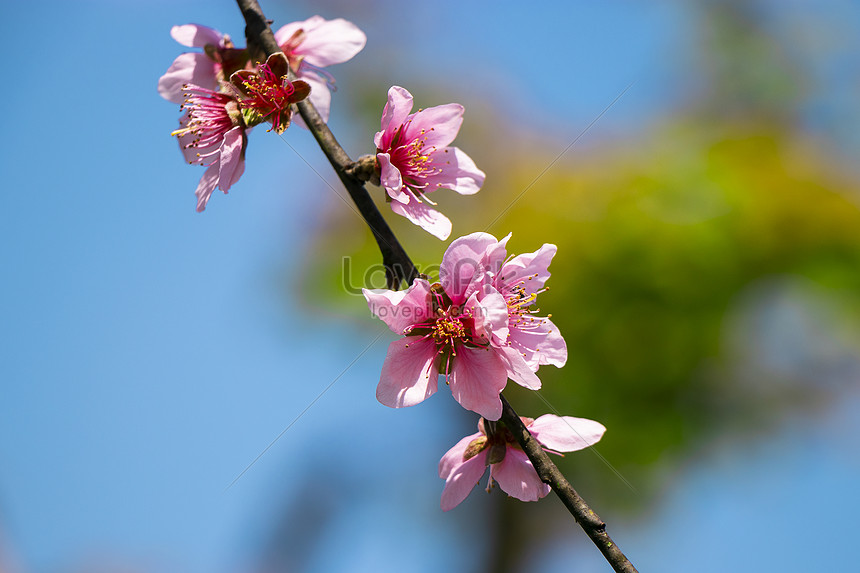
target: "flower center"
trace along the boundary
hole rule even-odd
[[[288,79],[285,59],[281,55],[281,60],[284,64],[283,74],[276,74],[272,69],[270,63],[260,64],[258,74],[238,72],[239,80],[238,84],[245,96],[240,101],[240,106],[244,109],[253,111],[272,123],[272,128],[267,131],[274,129],[279,134],[289,127],[292,110],[291,106],[307,97],[310,91],[310,87],[306,82],[299,80],[292,82]],[[269,62],[273,61],[271,56]]]
[[[405,123],[398,127],[390,146],[391,161],[400,171],[404,181],[416,195],[421,194],[423,189],[427,187],[426,178],[441,173],[442,169],[434,164],[432,155],[436,150],[435,146],[426,147],[426,130],[422,129],[417,136],[409,141],[406,141],[405,133],[412,121],[410,118]]]
[[[437,309],[437,315],[438,317],[432,327],[430,335],[438,345],[444,346],[448,345],[452,348],[452,353],[457,354],[454,348],[455,342],[462,341],[466,336],[466,330],[458,315],[453,314],[448,310]]]
[[[447,378],[450,372],[451,359],[456,357],[458,348],[464,345],[472,347],[479,346],[486,346],[486,340],[477,341],[473,335],[474,321],[471,310],[454,305],[438,282],[430,287],[430,306],[431,314],[423,321],[406,328],[402,334],[409,336],[420,336],[425,339],[430,338],[436,343],[436,358],[445,358],[445,366],[443,372]]]

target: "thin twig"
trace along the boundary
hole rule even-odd
[[[354,163],[336,139],[311,102],[307,99],[297,104],[301,117],[312,133],[373,234],[382,255],[389,288],[398,289],[405,280],[407,287],[419,274],[414,264],[379,211],[366,189],[362,181],[355,177],[351,168]],[[261,61],[273,53],[281,51],[275,39],[269,23],[256,0],[236,0],[246,22],[246,35],[250,53],[256,55]]]
[[[362,182],[356,176],[354,163],[338,142],[311,102],[305,99],[298,104],[299,112],[349,193],[377,240],[390,281],[394,281],[397,287],[402,279],[409,285],[418,275],[418,271],[372,201]],[[616,572],[633,573],[637,571],[607,534],[605,524],[572,487],[526,428],[506,399],[502,395],[503,409],[502,420],[514,435],[538,473],[542,481],[550,486],[601,552]],[[246,20],[246,34],[249,48],[252,54],[260,52],[263,57],[281,51],[257,0],[236,0]]]
[[[532,436],[520,418],[505,398],[501,396],[503,407],[502,420],[518,442],[536,470],[540,479],[551,487],[589,537],[598,548],[616,572],[622,573],[637,573],[636,569],[606,532],[606,525],[578,494],[551,460],[540,444]]]

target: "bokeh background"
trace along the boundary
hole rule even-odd
[[[511,387],[508,397],[523,416],[549,411],[601,420],[610,429],[596,448],[562,458],[562,471],[609,524],[611,534],[641,571],[801,571],[845,568],[840,541],[857,535],[860,416],[860,168],[860,4],[846,0],[800,1],[435,3],[321,1],[262,3],[275,26],[317,15],[349,18],[368,34],[368,46],[351,62],[331,69],[339,81],[330,126],[353,157],[369,152],[389,85],[407,86],[422,107],[457,101],[467,109],[458,143],[489,175],[476,197],[438,196],[457,236],[479,230],[512,235],[510,252],[531,252],[547,241],[559,245],[549,290],[539,301],[565,334],[571,356],[565,369],[543,368],[541,397]],[[218,28],[243,45],[243,21],[233,3],[84,1],[3,2],[0,30],[12,55],[0,152],[3,175],[0,244],[0,564],[2,573],[130,572],[241,573],[348,571],[608,571],[608,566],[554,497],[528,505],[479,489],[449,514],[439,511],[438,459],[457,439],[473,431],[476,418],[458,408],[445,389],[420,406],[395,412],[376,403],[374,391],[390,333],[369,315],[356,287],[382,285],[374,243],[307,132],[291,127],[282,139],[259,128],[251,136],[246,173],[228,196],[214,196],[205,214],[196,214],[193,192],[202,169],[184,164],[170,135],[179,111],[156,94],[156,80],[183,49],[168,36],[171,25],[195,21]],[[419,267],[431,269],[446,246],[384,211]]]

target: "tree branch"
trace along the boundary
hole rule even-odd
[[[501,419],[512,433],[533,465],[541,480],[551,487],[592,541],[617,573],[637,573],[636,569],[606,532],[606,525],[579,495],[566,479],[541,446],[531,435],[525,425],[506,399],[502,395],[503,411]]]
[[[411,284],[418,275],[417,269],[381,215],[357,174],[365,170],[367,166],[359,165],[352,161],[308,99],[297,104],[299,112],[372,231],[381,251],[390,287],[399,287],[401,281]],[[501,396],[503,407],[502,420],[514,435],[538,473],[542,481],[550,486],[617,573],[637,573],[635,568],[606,533],[606,525],[570,485],[542,448],[532,436],[505,398]],[[261,60],[273,53],[280,51],[269,24],[256,0],[236,0],[246,22],[246,35],[250,54],[258,54]]]
[[[419,274],[414,264],[379,211],[366,189],[362,181],[355,176],[352,170],[354,163],[336,139],[311,102],[307,99],[297,104],[301,116],[315,138],[373,234],[382,255],[389,288],[398,289],[404,280],[408,286]],[[262,61],[269,55],[280,51],[269,23],[256,0],[236,0],[246,22],[246,36],[250,53]]]

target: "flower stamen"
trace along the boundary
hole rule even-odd
[[[305,99],[310,94],[310,85],[301,80],[289,81],[289,63],[283,53],[276,53],[269,57],[265,64],[260,64],[258,73],[254,73],[244,70],[234,73],[230,80],[242,94],[239,103],[242,109],[254,111],[262,118],[271,122],[273,126],[268,131],[274,130],[279,134],[289,128],[293,104]]]

